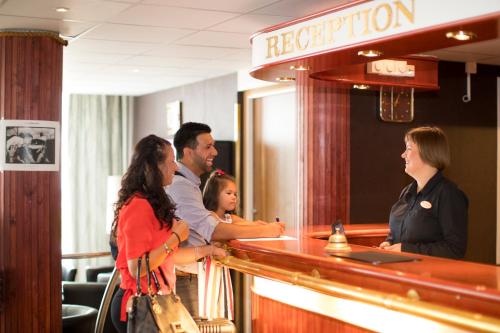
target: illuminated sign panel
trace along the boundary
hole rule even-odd
[[[337,49],[398,34],[454,22],[500,11],[500,1],[491,0],[458,1],[454,0],[374,0],[323,15],[318,17],[269,32],[258,34],[252,40],[252,63],[254,67],[325,51]]]

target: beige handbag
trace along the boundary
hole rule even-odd
[[[148,292],[142,295],[140,283],[141,258],[138,259],[137,278],[136,276],[137,286],[137,294],[131,297],[127,305],[128,318],[127,333],[200,333],[197,325],[179,298],[173,291],[167,295],[153,293],[151,286],[151,275],[158,290],[160,290],[160,285],[155,272],[150,272],[149,261],[149,253],[146,253],[146,263],[148,286]]]

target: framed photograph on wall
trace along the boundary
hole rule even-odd
[[[181,101],[175,101],[166,104],[167,126],[166,135],[167,139],[172,139],[177,131],[180,127],[182,123],[182,105]]]
[[[0,170],[21,171],[59,171],[60,131],[60,126],[59,122],[51,121],[25,120],[0,120]]]

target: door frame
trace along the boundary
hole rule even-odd
[[[295,92],[296,90],[294,85],[275,85],[277,86],[272,86],[245,91],[243,95],[243,135],[243,190],[243,217],[249,220],[253,220],[254,215],[253,188],[253,176],[254,172],[253,165],[254,160],[253,151],[253,135],[254,131],[253,112],[254,99],[275,95],[278,95],[286,93]],[[301,186],[296,190],[300,190]],[[299,122],[299,117],[297,119]]]

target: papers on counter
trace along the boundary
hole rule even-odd
[[[264,241],[283,240],[296,240],[296,238],[284,235],[283,236],[270,238],[252,238],[236,239],[239,241]]]

